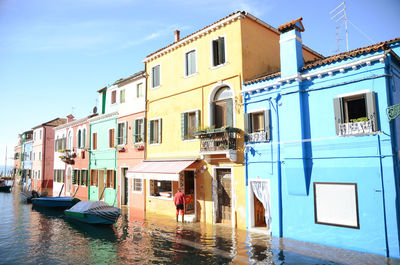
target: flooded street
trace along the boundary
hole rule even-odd
[[[318,246],[296,241],[272,239],[262,234],[236,230],[224,225],[207,226],[198,224],[178,224],[173,220],[150,215],[146,216],[147,220],[142,217],[129,213],[123,208],[124,213],[115,226],[96,226],[73,222],[66,218],[62,211],[54,211],[42,208],[32,209],[32,205],[20,202],[19,192],[15,191],[11,193],[0,193],[0,264],[230,264],[367,264],[397,264],[382,257]]]

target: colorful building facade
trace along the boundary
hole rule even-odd
[[[398,199],[400,118],[388,119],[389,111],[400,103],[400,40],[396,39],[325,58],[311,63],[304,63],[301,48],[301,33],[304,29],[300,18],[278,28],[281,32],[280,41],[281,71],[245,81],[242,93],[244,97],[246,128],[246,175],[247,224],[250,229],[258,228],[257,213],[265,218],[272,235],[399,258],[399,204]],[[261,212],[257,212],[257,201],[262,202],[264,207]]]
[[[144,178],[146,183],[146,210],[169,216],[175,216],[175,208],[172,198],[179,186],[187,196],[188,203],[186,207],[188,219],[208,223],[225,222],[240,228],[246,228],[245,182],[243,120],[242,98],[240,94],[242,80],[252,78],[266,71],[279,70],[279,32],[273,27],[245,12],[236,12],[180,40],[179,32],[175,31],[175,42],[145,58],[147,78],[147,127],[146,160],[131,171],[137,179]],[[304,47],[304,56],[307,61],[322,57],[308,48]]]

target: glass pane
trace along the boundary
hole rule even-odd
[[[264,131],[264,115],[261,111],[260,113],[254,113],[252,118],[253,124],[253,130],[251,131],[255,132]]]
[[[120,103],[124,103],[125,101],[125,89],[124,89],[120,91]]]

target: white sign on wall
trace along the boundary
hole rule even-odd
[[[357,183],[319,183],[315,182],[314,185],[315,223],[321,224],[341,226],[359,229],[358,207],[357,190]]]

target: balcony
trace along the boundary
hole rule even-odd
[[[246,141],[250,143],[263,142],[267,141],[267,133],[264,131],[260,131],[258,132],[248,133],[246,136]]]
[[[369,121],[364,121],[347,123],[343,123],[339,124],[339,136],[349,136],[362,135],[369,134],[373,133],[373,125],[371,120],[367,120]]]
[[[60,160],[67,164],[69,164],[73,165],[75,163],[74,158],[76,158],[76,153],[73,152],[69,150],[65,149],[63,150],[59,150],[57,151],[63,154],[60,157],[59,155]]]
[[[200,139],[200,154],[202,159],[206,159],[213,155],[225,154],[226,158],[230,159],[232,161],[237,161],[237,138],[238,140],[240,130],[236,128],[228,127],[222,127],[222,128],[202,130],[193,134]]]

